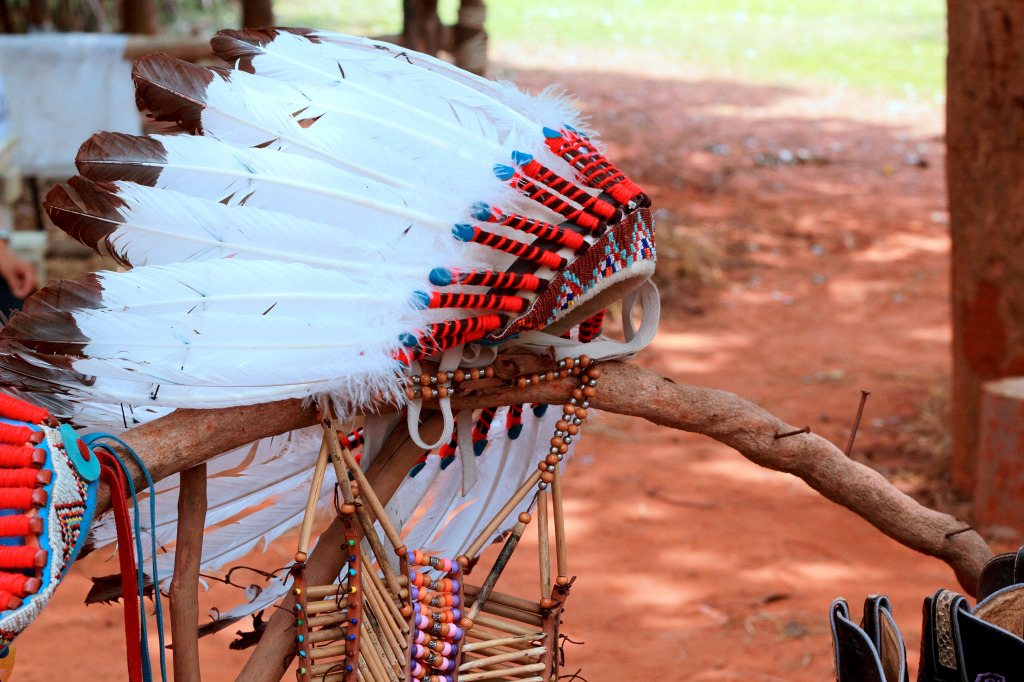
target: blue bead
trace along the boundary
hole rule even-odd
[[[413,307],[418,310],[423,310],[428,308],[430,304],[430,297],[428,293],[423,291],[414,291],[410,301]]]
[[[551,139],[563,137],[562,133],[547,127],[543,127],[542,131],[545,137]]]
[[[414,477],[425,467],[425,463],[421,462],[413,466],[410,472],[410,477]]]
[[[498,164],[493,167],[493,171],[496,177],[501,180],[508,180],[512,178],[515,172],[514,168],[502,164]]]
[[[354,569],[349,569],[349,575],[351,576],[355,576],[356,574],[356,570]]]
[[[431,270],[428,278],[431,284],[438,286],[448,286],[453,280],[453,275],[449,269],[439,267]]]
[[[524,152],[518,151],[513,151],[511,155],[514,163],[520,166],[526,165],[532,161],[534,157],[530,154]]]
[[[348,672],[352,672],[353,670],[353,666],[349,665],[346,666],[346,671]]]
[[[523,428],[522,424],[517,424],[508,430],[508,435],[509,439],[514,440],[518,438],[521,433]]]
[[[357,625],[358,623],[358,619],[354,618],[350,621],[352,625]]]
[[[350,641],[354,641],[355,639],[355,635],[353,634],[351,634],[347,636],[347,639]]]
[[[542,417],[548,409],[548,404],[542,404],[533,407],[533,412],[536,417]]]
[[[356,560],[356,556],[352,555],[350,555],[349,558],[349,562],[355,562]]]
[[[473,444],[474,454],[479,457],[487,446],[487,440],[483,439],[478,441]]]
[[[441,459],[440,468],[442,470],[446,469],[454,460],[454,456],[449,456]]]
[[[478,220],[485,221],[489,219],[492,214],[491,208],[486,202],[475,202],[471,208],[471,215]]]
[[[463,223],[455,225],[452,230],[452,233],[455,238],[461,241],[468,242],[472,240],[475,232],[472,225]]]
[[[408,333],[402,333],[399,337],[399,341],[404,347],[411,348],[418,346],[418,342],[417,338],[413,335]]]

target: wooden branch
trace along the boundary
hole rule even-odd
[[[204,462],[182,472],[178,504],[178,519],[174,574],[170,588],[170,609],[173,647],[174,682],[183,682],[201,679],[198,643],[198,587],[207,505],[207,466]]]
[[[825,497],[857,513],[899,543],[949,563],[965,591],[974,595],[980,570],[993,552],[974,530],[949,535],[966,527],[966,523],[922,506],[890,484],[882,475],[845,457],[837,447],[817,435],[803,434],[777,440],[774,435],[796,429],[753,404],[729,392],[678,384],[634,365],[604,362],[600,388],[591,403],[594,408],[625,415],[641,417],[656,424],[708,436],[730,446],[760,466],[797,475]],[[295,400],[260,405],[209,411],[181,410],[129,432],[124,439],[143,457],[156,481],[250,441],[316,423],[315,410]],[[478,387],[452,398],[453,410],[525,403],[563,404],[576,379],[567,378],[519,388],[502,387],[499,380],[475,382]],[[497,371],[499,379],[533,373],[550,367],[550,359],[524,355],[501,358]],[[109,499],[104,491],[99,510],[109,509]]]

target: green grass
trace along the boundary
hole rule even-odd
[[[682,64],[696,64],[715,73],[746,79],[846,84],[861,90],[928,98],[944,91],[945,0],[547,0],[489,0],[487,29],[494,41],[526,49],[537,44],[569,48],[623,48],[631,52],[648,53]],[[335,0],[278,0],[275,6],[281,24],[313,26],[366,35],[397,33],[400,28],[400,2],[339,2]],[[453,22],[458,0],[441,0],[442,20]]]

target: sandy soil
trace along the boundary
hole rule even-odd
[[[734,391],[793,424],[805,425],[843,446],[862,390],[872,391],[854,457],[881,467],[900,485],[911,492],[935,481],[919,473],[942,464],[931,444],[941,445],[941,405],[949,378],[948,233],[944,200],[941,104],[897,102],[829,90],[727,82],[647,59],[641,76],[633,59],[619,59],[619,72],[588,72],[592,55],[578,55],[570,71],[544,71],[553,54],[514,55],[519,70],[501,72],[537,89],[556,80],[578,94],[618,164],[649,190],[655,202],[664,311],[659,336],[637,362],[678,381]],[[586,646],[565,645],[566,670],[588,680],[828,680],[833,672],[826,613],[832,598],[846,595],[857,618],[868,593],[888,593],[916,668],[922,598],[940,587],[956,587],[951,570],[890,540],[850,512],[823,499],[794,477],[761,469],[715,441],[608,414],[588,425],[566,481],[571,571],[577,578],[564,620],[564,633]],[[81,605],[90,574],[115,571],[94,555],[77,566],[45,614],[18,642],[17,682],[44,681],[73,670],[76,680],[124,680],[121,608]],[[247,654],[228,650],[233,628],[203,640],[204,680],[231,680]],[[535,594],[536,539],[529,533],[499,590]],[[267,567],[285,564],[291,539],[250,561]],[[216,589],[202,603],[210,607],[225,593]]]

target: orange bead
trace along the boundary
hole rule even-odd
[[[591,386],[587,386],[583,388],[583,392],[584,396],[588,398],[593,397],[596,393],[596,389]]]
[[[409,400],[415,399],[416,395],[414,389],[408,386],[405,390],[405,394]]]
[[[461,619],[460,624],[463,630],[470,630],[474,625],[474,621],[467,617]]]
[[[563,419],[556,422],[555,429],[561,431],[565,431],[569,426],[568,422]]]
[[[493,378],[495,373],[495,372],[493,368],[494,367],[488,366],[484,368],[484,376],[487,378]]]
[[[594,366],[588,369],[587,374],[591,379],[597,379],[601,377],[602,372],[599,367]]]
[[[447,386],[440,386],[437,390],[438,396],[443,399],[449,395],[449,390]]]
[[[537,374],[531,374],[530,379],[531,383],[536,385],[540,383],[540,376]]]
[[[568,357],[564,359],[565,367],[568,369],[572,369],[575,364],[575,359],[571,357]]]
[[[408,618],[412,615],[413,611],[413,607],[407,604],[401,607],[400,612],[404,618]]]
[[[547,471],[548,464],[547,464],[546,460],[538,463],[538,469],[543,472]]]
[[[546,483],[551,483],[554,479],[554,474],[545,470],[541,475],[541,480]]]
[[[525,388],[528,384],[527,378],[525,377],[519,377],[517,381],[517,386],[520,388]]]
[[[431,376],[425,373],[420,375],[420,384],[423,386],[429,386],[431,382]]]
[[[555,604],[554,600],[550,598],[545,598],[540,600],[540,604],[541,608],[549,610],[553,608]]]
[[[558,576],[555,581],[558,586],[564,586],[568,584],[569,580],[567,576]]]
[[[295,561],[299,563],[304,563],[307,558],[307,554],[301,551],[297,551],[295,555]]]
[[[531,520],[531,515],[526,512],[521,512],[518,517],[519,522],[525,524],[529,524]]]
[[[341,513],[346,515],[350,515],[355,513],[355,505],[350,503],[345,503],[347,504],[342,504],[340,509]]]
[[[575,410],[575,414],[576,418],[581,419],[581,420],[586,419],[588,413],[585,408],[579,408]]]
[[[569,434],[574,436],[578,434],[580,430],[578,425],[570,424],[566,430]]]
[[[546,381],[550,381],[554,379],[557,373],[549,371],[544,374],[542,378]]]
[[[465,377],[465,372],[461,369],[456,369],[453,376],[453,381],[458,382],[462,382]]]
[[[583,391],[579,388],[575,388],[572,392],[572,397],[577,400],[582,400],[584,396]]]
[[[571,404],[566,404],[563,408],[563,413],[568,416],[575,414],[576,410],[576,406]]]
[[[579,375],[581,372],[581,368],[577,364],[571,371],[571,375],[575,376]]]
[[[480,375],[480,370],[477,368],[472,368],[470,371],[470,379],[475,380],[479,379]]]
[[[404,556],[406,555],[408,550],[407,549],[404,545],[402,545],[394,550],[396,555],[400,557]]]
[[[436,375],[437,382],[440,384],[447,383],[448,379],[447,373],[439,371]]]
[[[557,465],[559,461],[558,456],[554,454],[550,454],[545,458],[545,462],[550,465]]]
[[[550,443],[552,447],[558,447],[564,444],[564,440],[560,437],[555,436],[551,439]]]
[[[469,562],[469,558],[465,555],[461,555],[456,558],[456,562],[464,569],[468,566]]]
[[[585,368],[591,363],[591,359],[586,355],[581,355],[579,358],[579,362],[581,366]]]
[[[564,444],[560,446],[559,445],[558,451],[559,449],[559,453],[563,454],[563,455],[568,453],[568,445]]]

